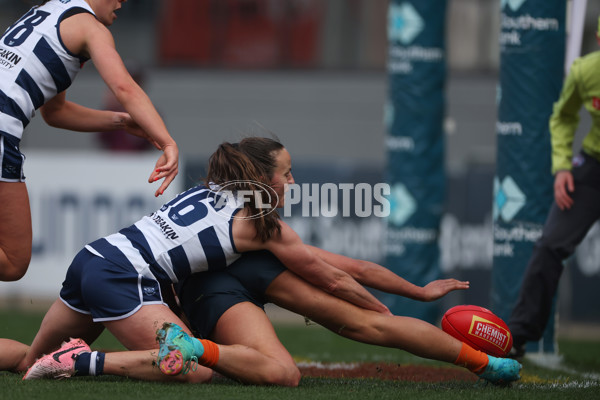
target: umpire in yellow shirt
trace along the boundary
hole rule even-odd
[[[539,340],[542,336],[552,308],[552,303],[563,268],[563,261],[572,255],[594,223],[600,219],[600,50],[574,60],[564,83],[560,97],[554,105],[550,123],[552,154],[552,172],[555,176],[554,187],[554,202],[547,218],[541,237],[536,243],[525,273],[518,300],[509,320],[509,327],[513,335],[512,357],[519,358],[525,354],[525,342]],[[592,117],[592,127],[582,142],[582,151],[573,159],[573,141],[579,121],[579,111],[583,104]],[[596,39],[600,46],[600,17]]]

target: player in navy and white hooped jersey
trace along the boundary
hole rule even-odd
[[[25,158],[19,147],[24,131],[38,109],[47,123],[53,127],[86,132],[105,132],[124,129],[131,134],[145,138],[163,152],[149,178],[149,183],[164,179],[155,196],[161,195],[178,173],[178,148],[151,102],[127,71],[115,47],[114,39],[107,28],[116,18],[116,12],[125,0],[48,0],[34,7],[8,28],[0,38],[0,198],[4,206],[0,209],[0,281],[19,280],[26,272],[30,261],[32,240],[30,207],[23,168]],[[70,86],[86,60],[91,60],[126,112],[117,112],[91,109],[66,100],[66,89]]]
[[[192,273],[225,268],[241,256],[236,249],[232,233],[233,219],[243,206],[234,195],[229,197],[220,194],[218,185],[205,186],[200,185],[183,192],[156,211],[124,229],[86,245],[74,259],[68,270],[59,298],[70,308],[80,313],[90,315],[95,322],[102,322],[122,319],[134,314],[146,305],[164,304],[161,287],[182,281]],[[106,293],[113,293],[109,298]]]
[[[0,130],[4,136],[10,135],[20,141],[24,130],[39,107],[55,96],[69,87],[87,59],[71,53],[62,43],[57,27],[65,17],[84,12],[95,14],[85,0],[72,0],[68,2],[52,1],[32,9],[6,30],[0,41],[0,69],[2,73],[0,83],[0,103],[5,104],[0,111]],[[11,178],[20,180],[22,176]]]
[[[133,225],[118,232],[89,244],[85,248],[92,253],[118,264],[131,264],[140,275],[166,282],[178,283],[193,273],[224,268],[241,256],[236,250],[231,233],[232,227],[232,219],[243,206],[233,197],[228,201],[219,202],[216,185],[211,190],[205,186],[198,186],[184,192],[152,214],[144,217]]]

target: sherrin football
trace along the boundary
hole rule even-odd
[[[506,357],[512,346],[513,339],[510,330],[504,321],[489,310],[482,307],[471,305],[459,305],[448,310],[443,317],[441,323],[443,331],[476,349],[497,357]]]

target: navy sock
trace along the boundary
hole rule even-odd
[[[75,370],[76,372],[74,376],[98,376],[103,374],[104,363],[105,357],[105,353],[94,351],[90,353],[89,352],[78,354],[75,363]]]

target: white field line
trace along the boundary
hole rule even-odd
[[[349,370],[355,369],[359,367],[359,363],[326,363],[311,361],[301,361],[295,363],[299,367],[311,367],[319,369],[328,370],[334,370],[338,369]]]

